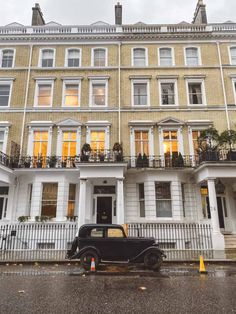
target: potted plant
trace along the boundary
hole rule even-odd
[[[142,167],[143,165],[143,159],[141,153],[139,153],[137,159],[136,163],[136,167]]]
[[[43,159],[42,155],[38,155],[36,163],[37,167],[38,168],[42,168],[43,160]]]
[[[19,222],[24,222],[28,221],[29,216],[19,216],[18,219]]]
[[[123,149],[121,144],[117,142],[115,144],[114,142],[113,148],[113,152],[115,157],[115,161],[123,161]]]
[[[184,165],[184,161],[181,153],[175,152],[173,152],[172,155],[172,167],[183,167]]]
[[[24,163],[24,167],[26,168],[30,168],[31,162],[31,155],[30,157],[29,155],[25,157]]]
[[[200,137],[198,138],[199,154],[199,160],[202,161],[217,161],[219,158],[218,150],[217,150],[219,146],[220,140],[218,132],[215,128],[212,127],[207,129],[200,132]]]
[[[55,168],[55,167],[57,163],[57,156],[55,155],[53,155],[49,157],[49,167],[51,168]]]
[[[100,152],[99,155],[99,160],[102,162],[104,162],[105,158],[105,156],[103,152]]]
[[[226,146],[227,150],[228,148],[229,150],[227,154],[227,160],[236,160],[236,152],[234,149],[233,151],[233,146],[236,142],[236,131],[232,130],[224,130],[220,135],[220,143],[222,146]]]
[[[149,167],[149,161],[147,156],[144,152],[142,159],[142,166],[145,167]]]
[[[90,154],[91,152],[91,148],[90,144],[86,143],[85,143],[82,148],[82,153],[81,160],[84,161],[88,161],[89,159]]]

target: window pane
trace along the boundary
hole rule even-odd
[[[42,67],[52,67],[53,65],[54,51],[52,50],[43,50],[42,53]]]
[[[105,84],[93,84],[92,90],[93,88],[92,94],[93,100],[92,104],[98,106],[105,106]]]
[[[159,217],[172,217],[171,201],[166,200],[168,201],[161,200],[163,201],[156,201],[156,216]]]
[[[162,48],[159,50],[160,56],[160,65],[163,66],[172,66],[172,52],[170,48]]]
[[[10,85],[8,84],[6,85],[0,85],[0,106],[8,106],[10,91]]]
[[[134,86],[134,105],[147,105],[147,83],[135,83]]]
[[[105,148],[105,132],[103,131],[93,131],[90,133],[91,139],[91,143],[90,141],[91,148],[94,152],[99,151],[103,152]]]
[[[144,66],[146,65],[145,50],[146,49],[134,49],[133,52],[133,59],[134,57],[133,62],[134,66]]]
[[[44,85],[38,85],[38,106],[51,106],[51,95],[52,85],[50,84],[46,84]]]
[[[159,217],[172,217],[171,200],[170,182],[158,182],[155,184],[156,200],[156,216]]]
[[[161,87],[162,101],[162,105],[174,105],[175,103],[175,94],[174,83],[161,83]]]
[[[6,68],[11,67],[12,67],[13,63],[13,61],[14,51],[12,50],[4,50],[2,54],[2,67]]]
[[[234,65],[236,65],[236,47],[232,47],[234,48],[230,48],[231,58],[231,63]]]
[[[72,49],[68,51],[68,67],[79,67],[80,63],[80,51],[75,49]]]
[[[59,183],[43,183],[42,202],[42,209],[41,213],[42,217],[43,215],[52,217],[56,217],[57,200],[58,184]]]
[[[95,50],[94,51],[94,66],[105,66],[105,59],[106,55],[105,57],[106,54],[104,49],[97,49]]]
[[[159,182],[155,184],[156,198],[157,199],[171,199],[170,182]]]
[[[202,98],[202,87],[201,83],[189,83],[188,88],[189,86],[189,103],[192,104],[201,104],[203,103]]]
[[[66,84],[65,87],[65,98],[64,102],[65,106],[78,106],[79,104],[78,98],[79,98],[78,92],[79,88],[79,85],[77,84]]]
[[[188,66],[197,66],[199,64],[198,55],[198,49],[196,48],[187,48],[186,51],[186,62]]]

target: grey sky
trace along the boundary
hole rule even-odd
[[[18,22],[25,25],[30,25],[31,21],[31,9],[35,2],[39,2],[46,22],[54,21],[66,25],[79,24],[90,24],[97,21],[103,21],[114,25],[114,6],[118,0],[34,0],[1,0],[0,25],[5,25],[14,22]],[[197,1],[198,0],[119,0],[123,6],[123,24],[135,23],[139,21],[156,24],[167,23],[177,23],[183,21],[191,22]],[[236,0],[203,0],[207,6],[208,22],[224,22],[228,20],[236,21]]]

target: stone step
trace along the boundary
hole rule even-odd
[[[236,235],[232,235],[233,234],[229,235],[225,235],[224,237],[225,241],[225,249],[236,249]]]

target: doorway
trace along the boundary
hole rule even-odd
[[[111,224],[112,222],[112,197],[102,197],[98,196],[97,199],[97,224]]]
[[[218,209],[219,223],[220,229],[226,230],[225,229],[225,220],[228,216],[226,204],[226,200],[225,196],[217,196],[217,205]]]

